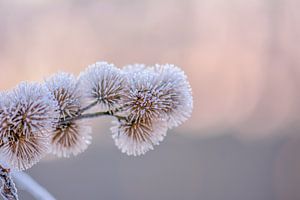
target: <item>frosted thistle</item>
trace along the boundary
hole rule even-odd
[[[138,156],[146,153],[147,151],[152,150],[154,145],[158,145],[163,139],[167,132],[167,123],[162,120],[155,121],[146,120],[142,121],[142,120],[137,121],[121,120],[112,122],[116,125],[111,128],[113,135],[112,137],[115,141],[116,146],[124,153],[131,155]]]
[[[127,84],[126,91],[123,102],[123,108],[122,106],[123,111],[127,112],[128,118],[131,120],[143,120],[150,121],[154,119],[161,118],[160,112],[163,106],[160,101],[159,96],[161,91],[156,89],[157,87],[156,83],[157,75],[151,68],[147,68],[143,65],[135,65],[133,66],[128,66],[123,69],[127,79]]]
[[[2,98],[0,121],[1,122],[0,131],[2,143],[0,150],[4,161],[13,167],[20,170],[27,169],[40,160],[49,150],[49,143],[50,133],[53,131],[54,125],[57,119],[57,105],[52,96],[46,88],[40,84],[23,82],[10,92],[5,94],[5,100]]]
[[[159,96],[161,107],[161,111],[166,114],[168,122],[169,128],[175,127],[179,125],[188,119],[191,115],[193,107],[193,101],[191,88],[186,76],[184,72],[179,68],[173,65],[165,64],[167,65],[155,65],[154,70],[157,75],[157,79],[155,85],[156,90],[160,91]]]
[[[54,97],[57,102],[59,111],[59,120],[52,135],[51,143],[52,149],[52,153],[60,157],[68,157],[73,154],[73,155],[77,155],[78,153],[82,152],[87,148],[91,141],[91,135],[90,137],[91,130],[89,127],[85,126],[83,122],[72,120],[67,122],[63,122],[67,119],[78,117],[81,113],[82,95],[79,89],[77,79],[73,75],[66,73],[61,72],[54,75],[46,80],[47,87]]]
[[[191,89],[184,72],[176,66],[166,64],[168,65],[157,65],[153,67],[146,67],[143,65],[136,65],[124,68],[124,70],[128,80],[128,87],[124,101],[124,110],[128,111],[129,117],[137,120],[147,118],[147,120],[158,119],[166,119],[170,128],[177,126],[186,120],[191,115],[193,104]]]
[[[122,99],[124,95],[124,87],[125,81],[120,69],[116,68],[113,64],[109,64],[106,62],[98,62],[89,66],[85,71],[80,74],[80,86],[82,89],[87,105],[92,105],[96,104],[100,105],[100,109],[103,111],[112,110],[119,107],[121,105]]]
[[[73,155],[75,156],[85,150],[91,142],[92,137],[90,136],[91,130],[91,128],[84,123],[80,121],[71,121],[69,122],[60,124],[56,129],[52,138],[52,152],[56,155],[60,157],[70,157],[68,156]]]

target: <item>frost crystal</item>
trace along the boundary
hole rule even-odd
[[[122,101],[122,97],[124,96],[124,87],[125,81],[121,72],[121,71],[112,64],[109,64],[105,62],[98,62],[89,66],[80,76],[80,86],[82,89],[87,103],[90,104],[97,102],[102,110],[111,110],[115,108],[119,107]]]
[[[65,73],[58,73],[46,80],[46,84],[49,90],[53,95],[58,105],[60,115],[59,120],[53,133],[51,142],[52,146],[52,153],[58,156],[69,157],[71,154],[76,155],[79,153],[84,151],[90,143],[91,139],[90,132],[91,134],[91,129],[87,127],[82,123],[77,121],[73,121],[63,122],[67,119],[73,118],[78,116],[82,113],[80,113],[82,99],[82,95],[77,83],[77,79],[73,75]]]
[[[146,153],[147,151],[152,150],[154,145],[158,145],[164,138],[167,132],[167,123],[161,120],[157,121],[136,121],[120,120],[112,122],[116,125],[111,128],[113,135],[112,137],[115,141],[116,146],[124,153],[127,153],[127,155],[131,155],[138,156]]]
[[[2,93],[0,113],[0,136],[2,143],[0,150],[2,154],[4,161],[13,167],[20,170],[27,169],[40,160],[49,150],[49,142],[50,134],[53,129],[57,119],[58,113],[56,112],[57,108],[57,105],[52,96],[47,89],[47,88],[37,83],[31,83],[23,82],[10,92],[8,93]]]

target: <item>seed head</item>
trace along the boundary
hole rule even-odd
[[[85,99],[87,104],[91,104],[96,102],[100,105],[100,109],[104,111],[111,110],[120,106],[122,102],[122,98],[124,95],[124,88],[125,82],[124,77],[120,70],[113,65],[106,62],[98,62],[94,64],[89,66],[85,71],[80,74],[80,86],[83,90]]]
[[[112,137],[115,141],[116,146],[124,153],[127,153],[127,155],[131,155],[138,156],[146,153],[147,151],[152,150],[154,145],[158,145],[163,139],[166,135],[167,131],[167,123],[164,121],[140,121],[142,120],[136,121],[120,120],[112,122],[116,125],[111,128],[113,135]]]
[[[54,130],[54,124],[57,123],[58,116],[57,109],[57,105],[52,96],[47,89],[47,88],[40,84],[34,83],[23,82],[11,91],[2,95],[0,106],[0,136],[2,143],[0,150],[5,161],[11,166],[20,170],[26,169],[30,167],[42,158],[49,150],[49,141],[51,132]]]
[[[46,79],[46,84],[49,90],[53,95],[58,105],[60,115],[59,116],[59,120],[52,135],[51,143],[52,149],[52,153],[60,157],[68,157],[73,154],[74,155],[84,151],[90,143],[91,138],[90,134],[91,132],[90,128],[85,126],[82,122],[72,120],[67,122],[63,122],[66,120],[71,119],[80,115],[80,110],[82,106],[82,91],[79,89],[77,79],[73,75],[65,73],[58,73],[50,77],[47,81]]]
[[[175,127],[179,125],[188,119],[191,115],[193,107],[193,100],[191,88],[186,76],[183,71],[179,68],[173,65],[165,64],[167,65],[158,65],[154,66],[154,70],[157,75],[156,86],[156,90],[160,91],[159,99],[161,104],[163,105],[161,111],[166,114],[168,123],[168,127],[171,128]]]

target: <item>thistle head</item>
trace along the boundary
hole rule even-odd
[[[54,97],[56,102],[57,102],[60,116],[60,118],[72,117],[78,115],[78,113],[81,107],[82,95],[81,91],[79,90],[78,83],[76,77],[71,74],[62,72],[61,72],[51,76],[50,78],[46,79],[45,83],[47,87],[50,92]]]
[[[52,153],[58,156],[59,157],[70,157],[68,156],[73,155],[75,156],[80,153],[87,149],[88,146],[91,142],[92,137],[91,136],[91,128],[80,121],[71,121],[58,125],[55,131],[54,132],[51,142],[52,149]]]
[[[80,122],[72,120],[65,122],[65,120],[71,119],[80,115],[81,114],[80,110],[82,106],[82,92],[79,88],[77,79],[73,75],[66,73],[61,72],[54,75],[45,81],[49,91],[53,94],[53,96],[57,102],[60,115],[59,116],[59,120],[55,127],[51,139],[51,147],[52,153],[60,157],[68,157],[71,155],[76,155],[79,153],[84,151],[90,143],[91,139],[90,132],[91,134],[91,129]]]
[[[5,161],[11,166],[20,170],[26,169],[30,167],[42,158],[49,150],[49,142],[50,134],[54,129],[54,125],[57,121],[58,117],[57,109],[57,105],[49,91],[43,85],[36,83],[31,83],[23,82],[11,91],[2,96],[0,106],[1,106],[0,123],[1,121],[0,131],[1,139],[3,143],[0,150]]]
[[[127,82],[126,92],[123,101],[123,110],[127,112],[128,117],[132,120],[143,120],[150,121],[154,119],[159,117],[160,102],[157,94],[161,91],[156,90],[155,79],[156,81],[156,74],[150,68],[146,68],[142,65],[136,65],[134,66],[127,67],[123,69],[126,76]]]
[[[158,145],[163,140],[166,135],[167,131],[167,122],[160,120],[156,121],[156,120],[152,121],[144,120],[135,121],[135,120],[131,121],[127,119],[128,120],[123,120],[113,121],[114,125],[111,129],[113,136],[112,136],[115,141],[116,146],[124,153],[128,155],[132,155],[137,156],[145,154],[148,151],[153,149],[154,145]]]
[[[105,110],[111,110],[117,108],[121,105],[124,94],[124,90],[125,80],[123,75],[120,70],[113,65],[106,62],[98,62],[89,66],[85,71],[80,74],[80,86],[82,89],[85,99],[86,103],[89,104],[97,102],[100,107],[100,109]]]
[[[146,67],[143,65],[135,65],[133,66],[124,68],[127,79],[127,86],[126,95],[124,99],[124,110],[128,111],[129,118],[138,119],[145,119],[150,120],[159,118],[160,119],[164,119],[168,121],[169,128],[177,126],[186,120],[191,114],[193,106],[193,102],[191,88],[183,71],[174,65],[157,65],[153,67]]]
[[[157,75],[156,84],[156,89],[160,91],[160,96],[159,94],[160,103],[164,106],[161,106],[161,112],[165,114],[168,124],[169,128],[175,127],[181,124],[188,119],[191,115],[193,107],[193,99],[192,94],[191,87],[184,72],[178,67],[173,65],[165,64],[167,65],[154,65],[153,69]]]

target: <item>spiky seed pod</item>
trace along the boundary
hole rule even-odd
[[[59,73],[53,75],[47,79],[46,79],[45,83],[48,89],[52,94],[57,102],[59,110],[60,116],[60,118],[64,118],[77,116],[79,111],[81,107],[82,99],[82,93],[79,89],[78,84],[76,77],[71,74],[63,72],[59,72]]]
[[[138,156],[146,153],[147,151],[152,150],[154,145],[158,145],[164,138],[167,132],[167,124],[164,120],[152,121],[136,121],[120,120],[112,122],[115,124],[111,129],[113,134],[112,136],[115,141],[116,146],[124,153],[131,155]]]
[[[5,159],[5,162],[9,163],[10,166],[19,170],[24,170],[29,168],[40,160],[45,154],[49,152],[49,136],[45,135],[37,135],[31,134],[27,136],[19,132],[16,132],[11,134],[8,138],[7,142],[5,142],[1,148],[1,152]]]
[[[82,93],[78,86],[77,79],[73,75],[66,73],[61,72],[54,75],[46,80],[46,84],[49,90],[53,95],[58,104],[60,116],[59,117],[59,122],[57,123],[55,131],[53,133],[51,143],[52,153],[60,157],[68,157],[71,155],[76,155],[79,153],[84,151],[91,142],[91,135],[90,137],[91,129],[85,126],[82,122],[74,121],[63,122],[66,120],[76,117],[81,114],[80,110],[82,106]]]
[[[50,134],[53,130],[58,118],[57,105],[52,96],[47,89],[47,88],[40,84],[23,82],[5,96],[0,104],[1,108],[0,121],[0,133],[3,143],[0,149],[4,161],[8,163],[12,167],[21,170],[29,168],[43,157],[49,150],[49,144]]]
[[[160,118],[167,119],[170,128],[180,125],[183,122],[190,117],[193,106],[193,99],[190,85],[184,72],[179,68],[173,65],[157,65],[153,67],[146,67],[143,65],[135,65],[124,68],[124,73],[126,74],[128,85],[127,91],[124,100],[124,110],[128,112],[129,117],[136,120],[145,119],[150,120]]]
[[[73,155],[75,156],[85,150],[91,142],[92,137],[90,136],[91,130],[91,128],[80,121],[72,121],[59,125],[54,133],[52,140],[52,152],[56,155],[60,157],[70,157],[68,156]]]
[[[191,115],[193,107],[193,100],[191,88],[186,76],[184,72],[176,66],[167,64],[165,65],[157,65],[153,68],[157,75],[156,86],[156,90],[159,90],[160,92],[159,98],[163,108],[162,111],[167,115],[168,125],[170,129],[179,125],[188,119]]]
[[[161,118],[160,114],[161,106],[159,95],[160,91],[156,89],[156,80],[157,76],[152,69],[146,68],[142,65],[135,65],[133,66],[128,66],[123,69],[127,79],[127,83],[126,92],[123,101],[123,109],[127,114],[129,119],[138,121],[141,120],[151,121],[154,119]]]
[[[84,96],[88,105],[97,102],[101,110],[105,111],[110,110],[117,108],[121,105],[122,101],[122,97],[124,96],[124,90],[125,80],[123,75],[120,70],[113,65],[106,62],[98,62],[89,66],[85,71],[81,73],[79,78],[80,82],[80,86],[84,92]]]

